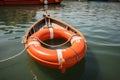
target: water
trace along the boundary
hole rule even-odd
[[[0,60],[3,59],[7,58],[14,55],[18,53],[22,50],[24,49],[24,45],[21,43],[22,37],[25,33],[29,26],[33,24],[36,20],[40,19],[45,10],[47,10],[51,15],[52,16],[64,21],[68,23],[73,26],[84,34],[86,38],[87,42],[88,49],[85,58],[78,64],[72,68],[68,69],[66,73],[65,74],[61,74],[59,70],[55,70],[44,67],[38,64],[31,59],[28,55],[26,51],[21,55],[11,60],[1,63],[0,64],[0,80],[120,80],[120,63],[119,65],[120,57],[120,3],[106,2],[89,2],[67,1],[63,1],[61,5],[57,5],[41,6],[37,5],[27,6],[0,6]]]

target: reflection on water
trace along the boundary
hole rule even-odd
[[[34,17],[36,13],[36,11],[40,8],[36,7],[32,7],[22,6],[23,7],[19,6],[0,6],[0,15],[3,15],[1,16],[0,17],[0,30],[4,31],[4,34],[12,34],[14,32],[23,32],[25,31],[20,28],[23,27],[21,28],[26,27],[28,26],[21,26],[22,24],[26,24],[26,23],[31,21],[32,17]]]
[[[1,63],[0,64],[0,80],[57,80],[109,80],[119,80],[120,78],[119,74],[120,72],[120,63],[119,65],[120,57],[120,26],[120,3],[104,2],[87,2],[69,1],[65,1],[60,5],[49,5],[41,6],[37,5],[29,6],[0,6],[0,59],[3,59],[11,56],[16,54],[25,47],[20,43],[22,38],[22,37],[30,25],[31,25],[37,20],[41,18],[45,10],[53,16],[66,22],[73,26],[80,31],[85,35],[87,41],[88,49],[85,58],[77,65],[72,68],[68,69],[66,73],[65,74],[61,74],[59,70],[55,70],[44,67],[36,63],[30,58],[28,58],[27,52],[16,58],[7,62]]]
[[[12,25],[10,26],[15,26],[17,24],[23,24],[27,22],[31,21],[32,17],[34,17],[36,13],[37,9],[40,9],[36,7],[36,8],[29,7],[23,6],[22,8],[19,6],[8,6],[6,7],[2,6],[1,8],[0,6],[1,12],[0,10],[0,15],[4,15],[2,16],[0,16],[0,21],[3,21],[0,23],[4,22],[2,23],[9,26]]]
[[[56,4],[54,6],[50,5],[43,5],[41,6],[37,5],[29,6],[31,5],[26,6],[28,5],[19,6],[15,5],[16,6],[0,6],[0,15],[3,15],[1,16],[0,17],[0,26],[1,24],[0,29],[1,30],[5,32],[4,34],[10,34],[14,32],[23,32],[25,31],[21,29],[24,28],[25,28],[29,26],[34,22],[37,20],[35,18],[37,11],[41,10],[42,11],[46,11],[44,10],[49,9],[53,8],[51,9],[56,9],[60,8],[60,5]],[[40,15],[41,17],[43,16],[41,15]]]
[[[14,26],[17,24],[24,24],[31,21],[36,15],[36,12],[40,10],[43,11],[49,9],[49,10],[52,9],[59,9],[60,7],[60,5],[58,4],[54,4],[54,6],[50,5],[37,5],[29,6],[31,5],[26,6],[28,5],[19,6],[15,5],[17,6],[0,6],[0,15],[3,15],[1,16],[0,17],[0,24],[10,25],[9,26],[11,25]]]

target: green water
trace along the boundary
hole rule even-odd
[[[66,74],[62,74],[59,70],[55,70],[44,67],[38,64],[32,60],[29,56],[26,51],[21,55],[15,58],[5,62],[0,63],[0,80],[120,80],[120,27],[120,3],[106,2],[89,2],[67,1],[63,1],[60,5],[38,6],[40,5],[22,6],[0,6],[0,60],[4,59],[17,54],[22,50],[24,49],[24,45],[21,43],[22,37],[25,33],[29,27],[31,25],[37,20],[41,18],[44,11],[45,10],[53,16],[68,23],[73,26],[84,34],[86,38],[87,42],[88,49],[84,59],[79,63],[75,66],[67,70]]]

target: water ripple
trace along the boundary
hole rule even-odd
[[[65,75],[61,74],[57,74],[59,76],[56,76],[56,72],[54,72],[51,68],[50,70],[46,68],[40,68],[40,66],[33,64],[36,67],[32,67],[29,72],[28,65],[30,68],[30,65],[25,64],[30,60],[26,60],[26,54],[10,62],[13,63],[17,60],[19,61],[16,63],[20,65],[10,65],[12,66],[6,68],[5,66],[7,66],[11,63],[3,63],[4,65],[0,64],[2,68],[3,66],[5,70],[0,69],[0,79],[4,79],[9,80],[9,79],[14,80],[22,79],[24,80],[25,78],[24,76],[26,75],[27,80],[32,80],[34,76],[34,79],[51,80],[55,80],[59,79],[64,80],[76,79],[83,80],[112,80],[116,79],[118,80],[120,79],[119,74],[120,63],[119,65],[120,57],[120,7],[120,3],[104,2],[78,2],[78,0],[74,1],[64,1],[61,5],[57,6],[52,5],[52,6],[47,5],[43,6],[37,5],[39,6],[34,6],[32,5],[31,7],[27,6],[27,7],[23,6],[17,7],[19,6],[14,7],[0,6],[0,16],[1,14],[0,18],[0,44],[1,44],[0,48],[1,54],[0,58],[5,58],[10,56],[13,54],[17,53],[23,46],[20,42],[22,38],[22,37],[30,25],[31,25],[37,20],[41,18],[44,11],[42,10],[46,9],[50,15],[66,22],[74,27],[80,31],[85,35],[87,42],[88,49],[85,58],[85,62],[83,68],[79,67],[75,69],[70,70],[70,73],[68,69],[68,71]],[[30,73],[31,69],[35,70],[35,73]],[[49,72],[53,72],[50,75]],[[71,73],[73,75],[70,77]],[[22,59],[22,63],[20,63],[21,61]],[[23,71],[24,69],[24,73],[23,75]],[[15,47],[18,46],[17,48]]]

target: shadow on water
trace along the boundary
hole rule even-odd
[[[98,80],[99,78],[98,79],[99,73],[99,67],[97,59],[96,59],[94,54],[90,48],[88,46],[87,52],[85,58],[86,61],[84,73],[83,72],[82,76],[80,80]]]
[[[68,69],[67,70],[64,74],[59,71],[61,70],[48,68],[39,64],[33,60],[29,57],[28,58],[28,65],[31,73],[34,79],[36,78],[36,80],[44,79],[45,80],[97,80],[97,79],[99,72],[99,67],[97,62],[91,50],[89,48],[88,51],[85,57],[85,58],[82,59],[79,63],[72,67]]]
[[[35,77],[39,80],[39,79],[52,80],[73,80],[78,79],[79,80],[80,79],[82,74],[83,74],[85,66],[85,59],[82,59],[81,62],[78,63],[78,64],[71,68],[67,69],[67,70],[64,74],[59,71],[61,70],[48,68],[39,64],[34,61],[29,57],[29,64],[28,64],[30,68],[31,74],[33,75],[34,79]]]

